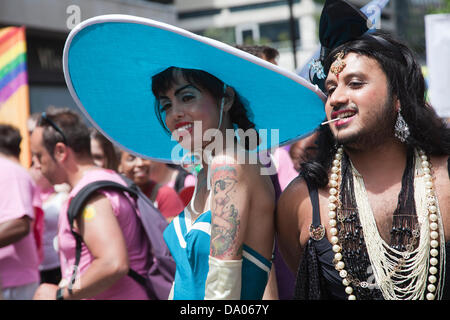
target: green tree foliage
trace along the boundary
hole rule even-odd
[[[235,39],[234,28],[215,28],[212,27],[207,29],[203,32],[204,37],[205,36],[231,45],[235,43]]]
[[[431,14],[446,13],[450,13],[450,0],[441,0],[441,5],[436,8],[431,9],[429,13]]]

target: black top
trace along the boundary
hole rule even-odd
[[[337,300],[345,300],[349,297],[345,292],[345,288],[342,283],[342,279],[333,264],[334,254],[332,246],[325,235],[323,238],[318,241],[310,238],[305,249],[302,260],[300,263],[296,281],[294,299],[307,300],[318,300],[322,299]],[[317,188],[312,188],[306,180],[313,210],[312,215],[312,225],[315,229],[321,225],[318,192]],[[444,284],[442,300],[450,300],[450,241],[445,244],[446,260],[446,269],[444,273]],[[450,157],[448,163],[449,179],[450,177]]]

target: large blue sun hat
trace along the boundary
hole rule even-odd
[[[194,34],[174,26],[149,19],[125,15],[103,15],[86,20],[75,27],[66,40],[63,56],[64,75],[69,91],[79,108],[94,126],[116,145],[133,154],[146,158],[166,162],[181,163],[187,151],[173,153],[179,144],[170,138],[159,122],[154,112],[155,98],[151,90],[153,76],[170,67],[204,70],[235,89],[249,110],[256,130],[267,132],[267,139],[259,146],[258,151],[285,145],[312,133],[325,117],[324,108],[325,95],[318,88],[296,74],[221,42]]]

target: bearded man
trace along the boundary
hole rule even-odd
[[[300,175],[283,193],[278,203],[277,224],[281,250],[292,271],[298,272],[295,293],[296,299],[450,299],[450,288],[447,258],[450,253],[450,131],[425,100],[423,76],[411,50],[388,35],[377,31],[369,34],[362,32],[330,45],[326,54],[322,54],[326,78],[318,82],[328,97],[325,106],[327,121],[319,130],[317,155],[302,165]],[[326,1],[321,23],[326,19],[328,28],[335,26],[327,35],[339,32],[339,37],[343,37],[343,17],[337,19],[337,12],[343,8],[347,18],[353,14],[363,23],[367,21],[359,11],[344,1]]]

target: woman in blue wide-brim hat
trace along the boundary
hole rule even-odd
[[[219,42],[198,36],[181,29],[148,19],[119,15],[111,15],[93,18],[82,23],[69,34],[64,53],[64,70],[69,90],[80,108],[96,127],[115,143],[133,154],[165,162],[186,163],[196,159],[204,167],[198,174],[194,194],[190,203],[171,223],[164,232],[164,238],[176,263],[176,274],[170,297],[174,299],[261,299],[271,270],[275,231],[274,222],[276,191],[269,175],[275,172],[267,160],[263,151],[288,143],[311,133],[323,119],[323,94],[303,79],[263,60]]]

